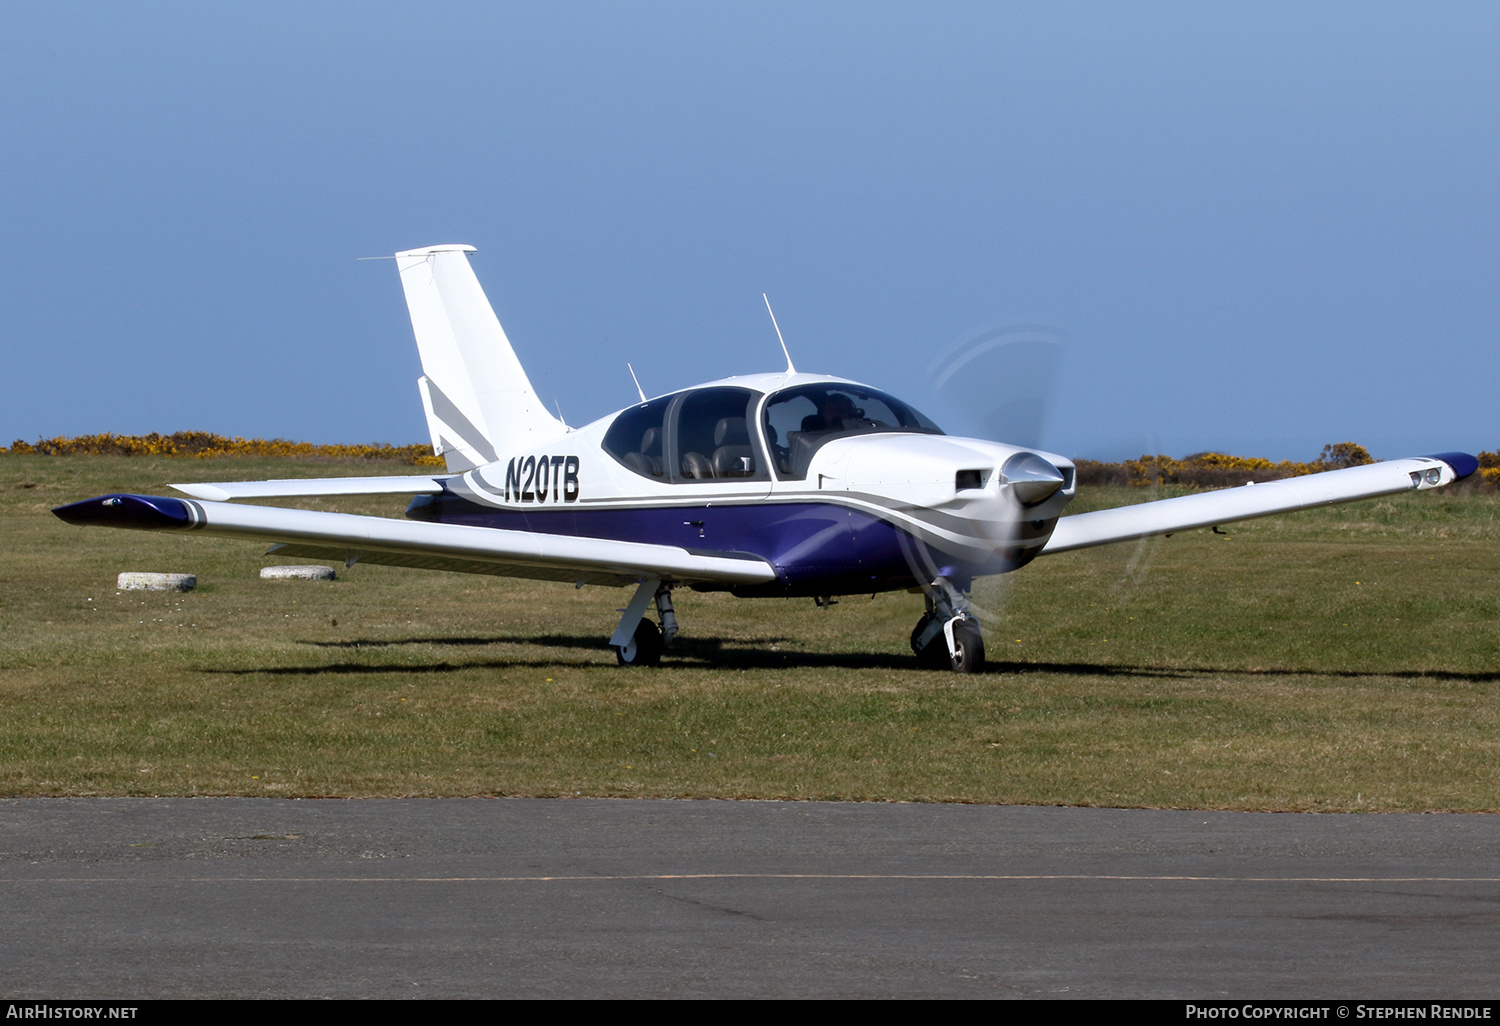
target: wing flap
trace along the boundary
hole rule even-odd
[[[1340,470],[1061,517],[1042,553],[1046,555],[1117,542],[1415,490],[1440,487],[1472,472],[1478,461],[1465,454],[1446,454],[1442,457],[1413,457]]]
[[[266,555],[282,556],[342,562],[347,566],[359,563],[561,582],[577,585],[627,586],[637,584],[640,574],[628,575],[602,571],[590,571],[572,568],[552,568],[510,563],[485,561],[426,554],[389,552],[303,544],[278,544],[270,547]]]

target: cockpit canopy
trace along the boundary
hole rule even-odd
[[[858,385],[831,382],[798,386],[774,393],[766,403],[763,421],[775,460],[778,478],[804,480],[813,454],[830,439],[848,435],[888,432],[944,433],[937,425],[912,407],[880,391]]]
[[[638,474],[658,481],[677,483],[718,479],[769,480],[768,455],[780,480],[804,480],[814,451],[831,439],[852,434],[883,432],[943,433],[936,425],[911,407],[890,396],[864,386],[834,382],[823,382],[788,388],[770,395],[757,425],[756,412],[765,394],[750,389],[726,386],[695,389],[647,401],[620,413],[605,434],[602,447],[615,459]]]

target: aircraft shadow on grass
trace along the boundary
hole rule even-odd
[[[775,649],[789,640],[782,635],[729,640],[714,638],[678,638],[671,650],[667,666],[683,669],[781,669],[785,668],[911,670],[919,668],[915,655],[873,652],[822,652]],[[362,649],[417,645],[477,646],[495,644],[524,645],[598,652],[597,640],[589,636],[552,634],[531,636],[464,637],[454,638],[421,637],[387,640],[305,641],[308,645],[325,648]],[[1113,676],[1185,676],[1192,672],[1157,668],[1112,666],[1105,664],[1038,664],[997,663],[981,672],[1050,672]],[[518,666],[596,665],[595,660],[500,660],[491,663],[441,664],[450,669],[481,666],[497,667]],[[331,672],[395,672],[413,668],[406,664],[381,667],[364,664],[337,664],[348,669],[336,669]],[[304,670],[278,669],[263,672],[319,672],[320,668],[310,667]]]
[[[1248,669],[1224,666],[1161,667],[1084,661],[1064,662],[1006,661],[988,662],[982,672],[989,675],[1053,674],[1064,676],[1184,680],[1204,676],[1272,677],[1276,678],[1317,677],[1357,680],[1385,678],[1480,683],[1500,683],[1500,671],[1472,673],[1440,670],[1324,670],[1276,667]],[[865,669],[911,671],[918,669],[916,657],[892,653],[781,651],[771,648],[788,640],[782,637],[755,637],[727,642],[723,639],[677,639],[667,666],[685,670],[783,669]],[[423,665],[343,663],[298,667],[269,667],[206,671],[221,674],[288,676],[446,673],[488,669],[578,667],[598,665],[595,658],[502,659],[456,663],[444,660]],[[584,635],[549,634],[528,636],[436,637],[300,642],[318,648],[358,650],[420,646],[482,647],[492,645],[522,645],[596,653],[598,639]]]

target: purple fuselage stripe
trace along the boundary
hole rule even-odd
[[[865,593],[908,588],[918,583],[905,552],[915,544],[905,533],[877,518],[841,506],[818,503],[702,505],[620,509],[555,508],[508,511],[481,506],[458,497],[445,495],[414,503],[408,514],[416,519],[473,526],[676,546],[696,551],[751,554],[771,562],[780,576],[779,583],[734,589],[740,595],[816,595]]]

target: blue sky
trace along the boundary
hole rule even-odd
[[[932,389],[934,356],[984,327],[1027,325],[1062,341],[1042,443],[1069,456],[1103,458],[1209,449],[1308,460],[1327,442],[1359,440],[1380,456],[1500,448],[1491,402],[1500,300],[1500,6],[1472,4],[441,4],[57,4],[0,8],[0,126],[3,130],[5,401],[0,407],[0,442],[61,434],[198,430],[332,442],[424,440],[416,354],[393,263],[355,259],[449,241],[480,247],[473,264],[539,391],[577,425],[632,401],[627,359],[653,394],[783,363],[759,294],[769,292],[798,368],[853,377],[903,395],[953,431],[972,427],[976,411]],[[980,368],[1004,395],[1038,373],[1022,347]]]

